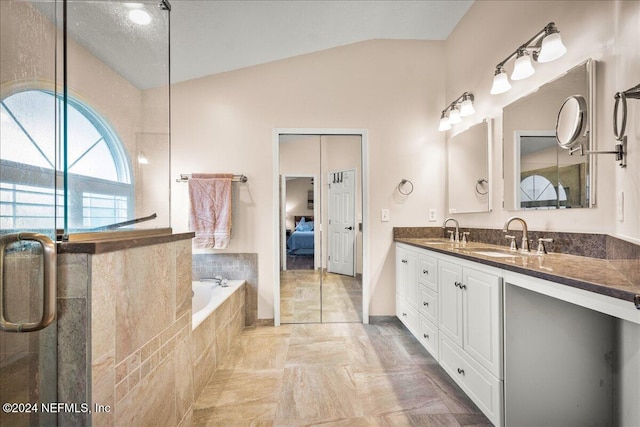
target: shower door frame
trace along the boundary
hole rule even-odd
[[[360,136],[361,140],[362,195],[362,221],[364,225],[362,233],[363,259],[362,282],[362,318],[363,324],[369,324],[369,301],[370,297],[369,260],[369,197],[368,131],[367,129],[347,128],[275,128],[272,135],[273,153],[273,212],[279,212],[280,206],[280,143],[280,137],[284,135],[290,135],[353,136]],[[273,254],[275,254],[273,262],[273,292],[274,326],[280,326],[281,322],[280,291],[280,214],[275,214],[273,220]]]

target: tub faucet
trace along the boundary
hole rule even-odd
[[[528,252],[530,251],[528,235],[528,228],[525,220],[519,217],[510,217],[505,223],[503,228],[503,232],[506,233],[509,231],[508,229],[511,222],[515,221],[519,221],[522,226],[522,245],[520,251],[523,252]],[[513,249],[513,243],[512,246]],[[506,236],[509,237],[511,236]]]
[[[454,218],[450,217],[445,219],[442,228],[446,230],[446,225],[449,221],[453,221],[455,224],[455,232],[451,231],[449,231],[450,235],[450,241],[453,242],[458,243],[460,239],[459,229],[459,225],[458,221]]]
[[[218,285],[222,287],[228,287],[228,280],[224,279],[220,276],[215,276],[212,278],[201,278],[200,281],[205,282],[214,282]]]

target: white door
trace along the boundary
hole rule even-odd
[[[355,276],[355,256],[356,252],[355,237],[356,230],[355,217],[355,170],[346,170],[329,173],[328,178],[329,189],[328,218],[329,225],[328,260],[328,271],[332,273]]]

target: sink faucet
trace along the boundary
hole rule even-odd
[[[443,224],[441,228],[446,229],[446,225],[449,221],[453,221],[455,224],[455,232],[451,231],[448,232],[451,233],[450,240],[452,242],[459,242],[460,237],[459,232],[459,225],[458,221],[454,218],[450,217],[445,219]]]
[[[528,235],[528,229],[525,220],[519,217],[510,217],[505,223],[503,230],[504,233],[507,233],[509,228],[510,223],[514,221],[519,221],[522,226],[522,241],[521,252],[528,252],[530,251]]]

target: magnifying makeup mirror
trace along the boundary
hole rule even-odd
[[[586,121],[587,106],[585,98],[579,95],[574,95],[567,98],[562,105],[559,111],[556,124],[556,138],[559,146],[564,149],[572,149],[578,142],[584,134],[587,120]]]

